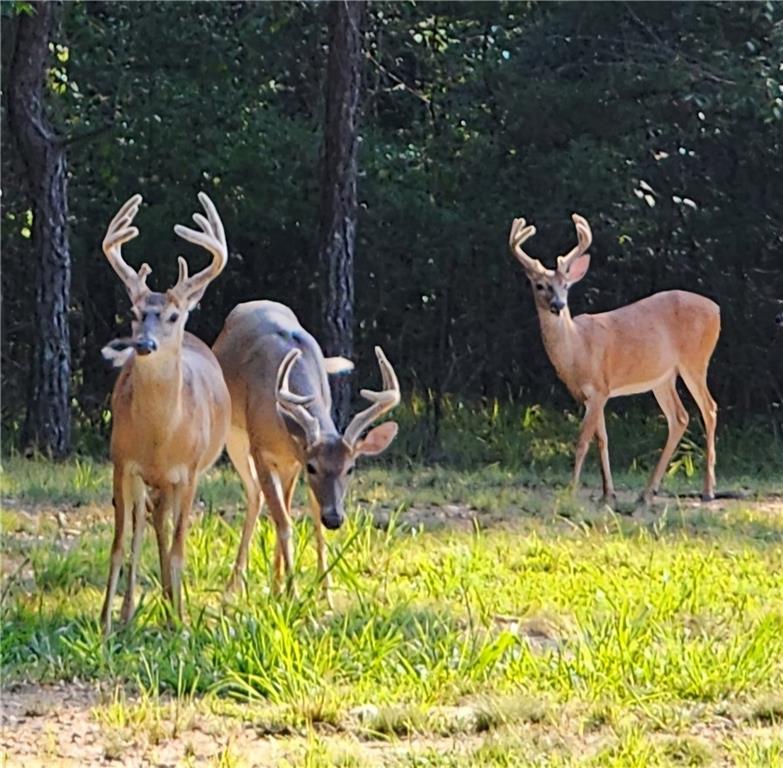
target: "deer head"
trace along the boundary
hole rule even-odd
[[[591,229],[586,219],[575,213],[571,216],[577,232],[577,244],[567,255],[557,257],[557,266],[555,270],[548,269],[537,259],[532,258],[523,251],[522,244],[536,233],[535,226],[526,224],[524,217],[513,221],[509,237],[510,250],[523,267],[532,287],[537,308],[542,311],[548,311],[558,315],[567,307],[568,292],[571,286],[578,282],[585,276],[590,264],[590,256],[587,251],[592,241]]]
[[[147,356],[154,352],[179,352],[188,315],[202,297],[209,283],[221,273],[227,263],[227,247],[223,227],[214,205],[207,195],[201,192],[199,199],[206,212],[206,217],[198,213],[192,215],[200,231],[178,225],[173,229],[183,239],[201,246],[213,255],[210,265],[193,276],[189,276],[187,264],[183,257],[179,257],[179,277],[177,283],[164,293],[151,291],[145,282],[152,269],[144,262],[137,272],[124,261],[121,250],[124,244],[138,235],[138,229],[132,224],[142,201],[141,195],[135,195],[124,204],[112,220],[103,241],[103,250],[109,262],[125,286],[131,301],[132,329],[131,343],[136,353],[136,359]]]
[[[362,455],[373,456],[382,453],[391,443],[398,431],[397,422],[388,421],[363,434],[372,423],[397,405],[400,399],[399,385],[395,372],[379,346],[375,350],[383,380],[383,391],[361,390],[362,396],[373,404],[355,416],[342,436],[338,433],[324,434],[320,422],[308,409],[315,397],[297,395],[290,391],[289,379],[292,368],[301,355],[300,349],[292,349],[279,365],[277,381],[277,408],[287,425],[290,433],[300,447],[310,490],[318,506],[322,523],[329,529],[338,529],[344,523],[344,498],[356,460]]]

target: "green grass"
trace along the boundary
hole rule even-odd
[[[563,491],[568,475],[551,464],[543,481],[535,470],[495,464],[471,471],[439,467],[363,468],[352,487],[347,526],[328,538],[336,605],[330,613],[319,595],[311,526],[306,518],[296,523],[296,598],[276,599],[269,594],[272,526],[262,521],[252,547],[248,595],[226,600],[222,594],[238,544],[242,505],[238,482],[226,467],[216,468],[201,485],[197,517],[188,539],[186,627],[168,629],[160,594],[154,538],[148,531],[143,555],[141,604],[133,624],[103,641],[97,620],[107,569],[111,528],[109,466],[85,459],[58,465],[9,457],[3,465],[3,593],[0,656],[4,682],[89,681],[103,692],[88,717],[103,732],[105,756],[121,758],[183,743],[182,764],[196,764],[197,744],[189,742],[212,721],[217,734],[234,733],[210,758],[213,765],[530,766],[779,765],[783,741],[783,511],[779,499],[706,505],[666,497],[652,513],[625,517]],[[275,752],[268,762],[248,756],[247,729]],[[641,472],[626,467],[617,484],[637,491],[645,480]],[[700,488],[700,479],[683,475],[670,478],[669,488]],[[776,486],[770,473],[750,488]]]

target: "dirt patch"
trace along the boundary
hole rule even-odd
[[[547,517],[553,512],[564,528],[568,528],[568,521],[573,518],[596,521],[616,515],[646,526],[660,519],[662,514],[676,510],[692,518],[703,512],[714,514],[744,510],[773,518],[783,517],[783,495],[772,494],[761,497],[750,495],[746,498],[720,498],[704,503],[697,494],[685,495],[663,494],[656,496],[652,504],[646,507],[638,504],[638,491],[619,490],[613,510],[601,500],[600,495],[586,489],[573,497],[565,495],[558,497],[549,492],[541,493],[538,505]],[[397,524],[427,530],[447,529],[462,531],[500,527],[508,529],[524,526],[542,513],[517,506],[488,510],[465,504],[412,505],[396,518]],[[379,509],[373,514],[376,527],[387,528],[392,517],[392,511]]]
[[[372,732],[368,720],[378,719],[379,708],[369,704],[349,711],[339,725],[317,725],[273,733],[251,712],[238,711],[237,716],[216,713],[210,701],[192,701],[178,708],[173,701],[159,702],[157,710],[145,709],[144,703],[130,698],[117,705],[117,689],[110,693],[95,685],[74,682],[44,685],[21,683],[3,689],[0,719],[0,765],[12,768],[66,768],[108,766],[119,768],[173,768],[177,766],[257,766],[261,768],[310,764],[388,767],[414,755],[467,756],[488,745],[527,745],[531,758],[557,751],[564,756],[591,756],[615,742],[617,735],[608,727],[581,728],[582,717],[570,707],[550,709],[544,701],[514,697],[506,702],[466,701],[462,706],[432,707],[424,719],[434,727],[433,733],[404,732],[394,737]],[[766,727],[751,726],[735,718],[706,712],[703,719],[696,719],[672,733],[652,731],[648,736],[675,749],[692,749],[706,743],[715,758],[725,740],[750,739],[772,743],[780,734],[779,724]]]
[[[279,765],[288,751],[271,737],[259,737],[251,725],[225,718],[216,718],[194,710],[187,712],[176,722],[152,712],[143,719],[133,715],[138,703],[130,701],[113,711],[110,695],[96,686],[74,683],[40,686],[25,684],[10,686],[3,694],[0,746],[3,765],[31,767],[36,766],[128,766],[166,766],[219,764],[221,758],[239,757],[249,765]],[[97,708],[104,708],[99,716]]]
[[[77,683],[38,685],[24,683],[10,686],[3,692],[0,719],[0,765],[16,768],[66,768],[108,766],[127,768],[222,765],[275,767],[286,764],[297,765],[309,754],[318,753],[324,758],[337,761],[350,757],[366,766],[383,765],[413,750],[452,751],[455,747],[455,738],[419,737],[403,741],[361,738],[355,734],[332,727],[329,733],[315,731],[278,737],[271,735],[252,721],[211,714],[208,707],[192,702],[176,724],[173,718],[149,716],[139,723],[133,713],[139,702],[128,700],[115,716],[126,716],[130,722],[111,724],[112,713],[111,696],[98,687]],[[463,733],[458,741],[460,751],[480,744],[479,738]]]

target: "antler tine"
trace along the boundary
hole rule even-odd
[[[538,260],[531,257],[523,251],[520,245],[537,233],[534,225],[527,225],[525,218],[517,218],[513,220],[509,236],[509,246],[512,253],[522,265],[525,270],[538,272],[545,271],[543,264]]]
[[[311,445],[318,441],[320,434],[320,425],[318,421],[305,407],[313,401],[314,396],[307,396],[297,395],[290,391],[289,380],[290,372],[294,364],[301,356],[301,350],[295,348],[288,352],[281,363],[278,369],[276,388],[276,397],[278,409],[285,411],[289,416],[295,420],[304,431],[308,445]]]
[[[146,289],[146,278],[152,272],[148,264],[144,263],[137,272],[125,262],[122,256],[122,245],[138,236],[139,230],[132,223],[139,209],[142,199],[141,194],[135,194],[125,202],[110,222],[102,244],[103,251],[114,270],[120,278],[133,299],[142,291]]]
[[[559,271],[564,274],[568,272],[569,267],[574,260],[585,253],[592,243],[592,234],[590,226],[586,219],[575,212],[572,217],[576,230],[578,243],[567,255],[558,257],[557,263]]]
[[[182,280],[183,269],[180,261],[180,279],[175,287],[190,293],[214,280],[225,268],[228,257],[228,249],[224,230],[222,222],[212,201],[204,192],[199,192],[198,198],[207,215],[206,217],[199,213],[193,213],[193,220],[199,227],[201,231],[191,229],[182,225],[175,225],[174,230],[179,237],[202,247],[213,255],[213,260],[209,266],[190,277],[187,277],[187,267],[185,267],[185,279]]]
[[[291,370],[296,361],[301,357],[301,350],[295,347],[288,352],[279,366],[277,378],[277,392],[279,397],[292,404],[306,405],[313,401],[314,396],[307,396],[297,395],[290,391],[289,379]]]
[[[178,266],[179,270],[178,275],[178,279],[177,284],[182,283],[188,280],[188,266],[186,261],[184,257],[180,256],[178,258]]]
[[[400,389],[398,380],[395,372],[380,346],[376,346],[375,351],[381,372],[384,389],[378,392],[365,389],[360,391],[361,396],[372,403],[369,407],[355,416],[344,432],[343,439],[348,446],[353,447],[358,439],[367,427],[381,416],[396,407],[400,401]]]

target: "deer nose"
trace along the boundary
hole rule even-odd
[[[344,517],[343,513],[335,508],[328,509],[323,509],[321,513],[321,519],[324,526],[330,530],[336,530],[340,528],[344,521]]]
[[[566,306],[565,302],[559,299],[555,298],[550,301],[550,311],[555,314],[559,314]]]
[[[149,354],[157,349],[157,342],[153,339],[149,337],[142,337],[135,342],[135,347],[137,354],[144,356]]]

